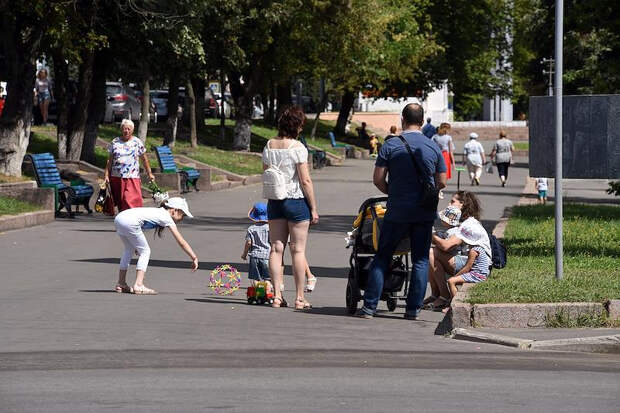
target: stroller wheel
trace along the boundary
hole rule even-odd
[[[345,296],[346,302],[347,312],[352,315],[357,311],[358,295],[356,291],[354,291],[354,287],[350,279],[347,284],[346,291],[346,298]]]
[[[397,306],[397,299],[394,297],[388,297],[386,301],[387,307],[390,312],[396,311],[395,310]]]

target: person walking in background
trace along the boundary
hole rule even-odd
[[[505,131],[501,130],[499,134],[499,138],[495,143],[490,156],[494,163],[496,164],[502,187],[505,187],[508,176],[508,170],[513,158],[512,152],[514,151],[513,143],[508,139]]]
[[[433,125],[431,123],[431,119],[429,116],[426,120],[426,122],[427,122],[422,129],[422,133],[428,138],[431,139],[437,132],[437,128]]]
[[[455,149],[454,144],[452,138],[448,133],[451,127],[449,123],[443,123],[440,124],[436,134],[431,139],[439,146],[447,168],[446,176],[448,180],[451,179],[451,170],[455,167],[454,150]]]
[[[376,311],[378,302],[382,293],[385,276],[392,262],[393,254],[398,244],[403,238],[408,236],[411,242],[412,273],[406,304],[405,318],[412,320],[416,319],[422,306],[427,284],[432,226],[437,213],[435,209],[429,209],[420,205],[424,192],[420,180],[432,183],[440,189],[446,186],[446,165],[437,145],[426,138],[420,131],[424,120],[424,111],[420,104],[409,104],[402,110],[402,125],[403,133],[399,137],[386,140],[380,151],[375,164],[373,179],[375,186],[383,193],[388,194],[387,209],[381,229],[378,250],[369,269],[367,287],[364,292],[364,304],[357,316],[364,318],[372,318]],[[419,176],[418,169],[426,176]],[[415,166],[413,157],[419,166]],[[389,186],[387,180],[389,174]]]
[[[464,146],[464,153],[465,161],[469,174],[471,182],[471,185],[480,185],[480,179],[482,172],[482,166],[486,163],[486,159],[483,146],[477,140],[479,134],[472,132],[469,136],[469,141]]]
[[[250,257],[248,276],[253,286],[257,281],[270,281],[269,264],[270,245],[269,244],[269,231],[267,211],[267,204],[260,202],[254,204],[248,215],[249,219],[255,223],[247,229],[246,234],[244,248],[241,257],[244,260]]]
[[[133,135],[134,127],[134,123],[129,119],[124,119],[121,123],[121,127],[122,135],[113,139],[108,148],[109,155],[105,169],[104,180],[110,184],[113,199],[115,204],[120,212],[127,209],[143,206],[141,185],[139,160],[141,160],[151,181],[155,180],[154,179],[146,153],[145,147],[142,141]]]
[[[35,93],[36,101],[39,107],[40,113],[42,118],[42,122],[43,126],[47,126],[49,104],[53,98],[52,91],[51,82],[48,78],[48,73],[46,69],[41,69],[38,73],[35,82]]]
[[[543,177],[539,177],[541,178],[536,178],[536,186],[537,186],[539,202],[544,205],[546,204],[547,200],[548,183],[548,179]]]
[[[297,139],[305,121],[305,115],[301,107],[295,105],[284,110],[278,120],[278,136],[268,141],[263,151],[263,196],[268,199],[267,207],[270,237],[269,271],[274,285],[275,297],[272,306],[276,308],[287,306],[279,286],[282,284],[282,258],[286,243],[290,234],[290,246],[296,290],[295,309],[302,310],[312,308],[303,295],[306,285],[306,271],[307,263],[305,254],[309,225],[318,223],[319,219],[312,181],[308,169],[308,151]]]

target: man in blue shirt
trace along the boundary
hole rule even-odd
[[[432,226],[437,211],[423,208],[419,204],[422,198],[423,190],[419,182],[417,170],[406,147],[401,139],[393,138],[386,141],[380,150],[376,161],[373,179],[375,186],[382,192],[388,195],[387,209],[381,229],[378,251],[370,267],[367,286],[364,295],[364,305],[357,314],[364,318],[372,318],[375,312],[383,289],[384,277],[392,261],[392,257],[400,240],[408,236],[411,242],[412,274],[408,292],[405,319],[416,319],[421,308],[427,285]],[[402,110],[402,135],[409,145],[424,175],[423,179],[432,181],[439,190],[446,186],[446,166],[439,148],[433,141],[426,138],[420,131],[424,118],[423,108],[418,104],[409,104]]]
[[[427,118],[427,122],[422,129],[422,133],[428,138],[431,139],[437,132],[437,128],[433,125],[431,123],[431,117]]]

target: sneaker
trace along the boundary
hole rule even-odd
[[[478,187],[480,184],[480,182],[479,178],[475,178],[475,182]]]
[[[404,315],[404,319],[407,320],[417,320],[417,315],[416,315],[405,313]]]
[[[355,316],[360,318],[367,319],[371,319],[374,317],[373,315],[366,312],[362,309],[361,309],[356,312]]]

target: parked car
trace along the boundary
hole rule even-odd
[[[168,95],[168,90],[151,90],[150,93],[151,102],[155,105],[155,110],[159,119],[164,121],[168,115],[167,105]]]
[[[141,103],[135,93],[134,89],[119,82],[106,82],[106,109],[103,121],[108,123],[121,121],[123,119],[130,119],[134,121],[139,121],[141,112]]]
[[[205,90],[205,102],[204,109],[206,117],[217,118],[219,111],[218,101],[216,99],[214,94],[211,89],[207,88]]]
[[[158,116],[154,102],[150,98],[150,102],[149,113],[148,122],[152,122],[157,123],[158,121]],[[143,101],[143,97],[142,90],[141,90],[134,88],[134,91],[136,96],[142,105]]]

